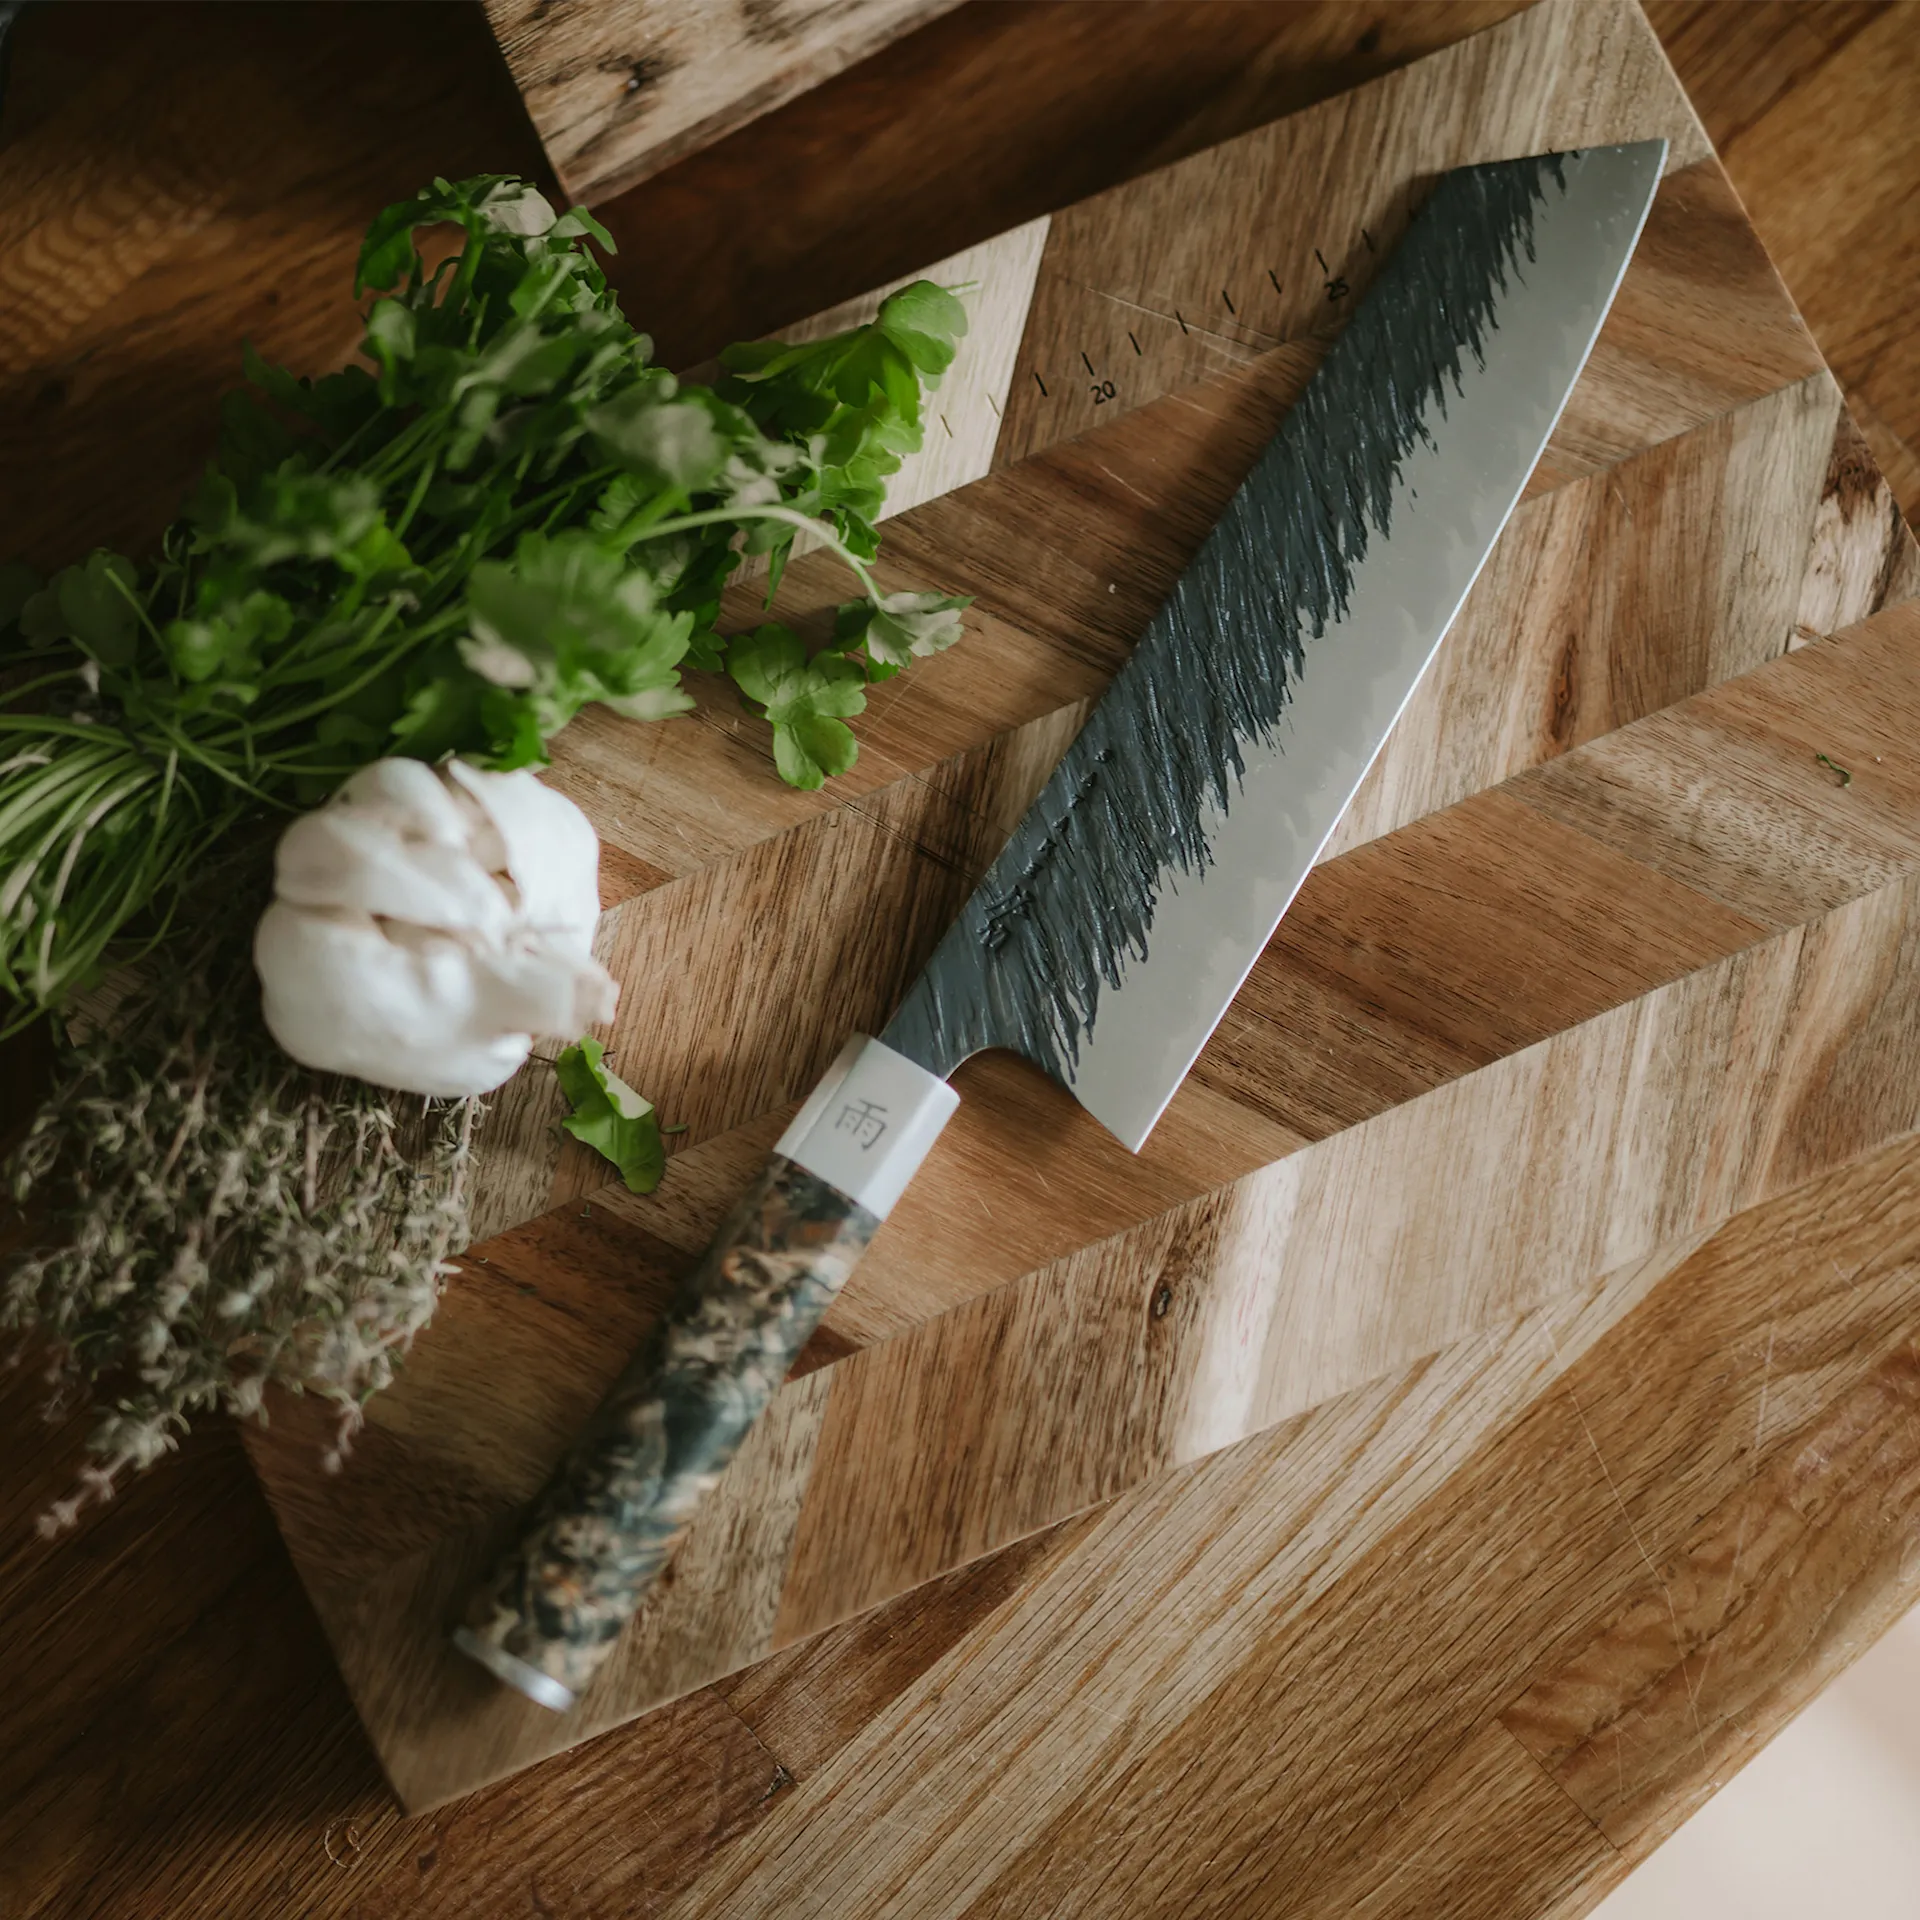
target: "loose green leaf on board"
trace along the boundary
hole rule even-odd
[[[860,665],[842,653],[829,651],[809,658],[800,637],[781,625],[768,624],[729,643],[727,658],[728,673],[748,699],[758,705],[772,726],[776,766],[786,783],[802,789],[818,789],[826,778],[847,772],[857,759],[858,745],[844,720],[865,710],[865,675]]]
[[[574,1111],[560,1122],[565,1130],[615,1165],[629,1191],[640,1194],[653,1192],[663,1176],[666,1156],[655,1108],[604,1065],[604,1045],[591,1035],[563,1049],[554,1063],[561,1089]]]

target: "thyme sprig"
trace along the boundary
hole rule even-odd
[[[267,887],[258,862],[189,897],[196,929],[87,1036],[63,1041],[53,1094],[6,1168],[12,1199],[35,1210],[37,1236],[0,1279],[0,1327],[36,1332],[46,1345],[57,1405],[76,1389],[94,1394],[98,1409],[79,1486],[42,1516],[42,1532],[56,1532],[173,1447],[197,1412],[258,1415],[270,1383],[328,1399],[340,1418],[328,1464],[338,1464],[370,1395],[390,1383],[413,1337],[428,1321],[469,1229],[466,1179],[481,1103],[404,1101],[359,1082],[309,1074],[277,1051],[261,1023],[246,934]]]

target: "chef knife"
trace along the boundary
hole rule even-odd
[[[571,1707],[958,1104],[948,1077],[977,1050],[1005,1046],[1041,1066],[1130,1148],[1141,1147],[1310,870],[1419,680],[1532,473],[1612,301],[1659,181],[1667,148],[1658,140],[1460,168],[1441,176],[1367,295],[881,1036],[851,1038],[602,1406],[453,1636],[461,1649],[543,1706]]]

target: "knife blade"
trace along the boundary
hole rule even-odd
[[[509,1684],[556,1711],[573,1705],[958,1103],[948,1077],[978,1050],[1004,1046],[1042,1067],[1134,1151],[1142,1146],[1303,882],[1418,683],[1537,464],[1617,291],[1664,169],[1666,142],[1658,140],[1465,167],[1443,175],[1319,368],[879,1038],[852,1037],[620,1379],[454,1632],[455,1644]]]

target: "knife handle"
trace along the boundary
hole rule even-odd
[[[949,1084],[876,1040],[854,1036],[777,1144],[768,1164],[725,1220],[707,1253],[607,1394],[581,1439],[540,1496],[518,1541],[473,1597],[453,1642],[507,1683],[556,1712],[571,1707],[662,1570],[694,1516],[959,1103]]]

